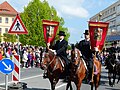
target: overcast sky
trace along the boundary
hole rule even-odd
[[[65,27],[67,27],[68,28],[71,35],[70,36],[69,42],[71,43],[75,43],[81,40],[82,39],[84,39],[80,37],[83,36],[83,33],[85,29],[88,29],[88,24],[89,18],[93,16],[102,10],[106,8],[117,1],[119,0],[46,0],[49,2],[50,6],[53,6],[57,11],[59,16],[64,18],[65,22]],[[18,12],[22,12],[23,11],[23,7],[28,5],[27,4],[32,0],[0,0],[0,4],[1,3],[5,1],[8,1],[10,5],[14,7],[12,8],[15,8]]]

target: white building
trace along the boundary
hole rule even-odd
[[[3,36],[4,33],[7,33],[14,20],[14,19],[16,16],[18,12],[6,1],[0,4],[0,36]],[[2,41],[3,41],[3,40],[2,39]]]
[[[108,36],[107,37],[108,41],[112,41],[117,40],[115,41],[120,41],[120,0],[117,1],[117,2],[111,5],[105,9],[101,11],[92,17],[91,16],[90,21],[98,21],[99,20],[103,22],[109,22]]]

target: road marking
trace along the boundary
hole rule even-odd
[[[21,81],[30,79],[43,76],[43,74],[39,74],[41,75],[38,75],[26,78],[20,79],[23,80]]]
[[[39,74],[41,75],[32,76],[27,78],[19,79],[22,81],[34,78],[43,76],[43,74]],[[56,89],[58,89],[66,85],[66,83],[64,83],[58,86],[56,86]],[[5,83],[1,83],[0,85],[5,85]],[[14,81],[11,81],[7,83],[12,83]],[[4,87],[0,87],[2,89],[6,89]]]
[[[43,76],[43,74],[39,74],[41,75],[32,76],[27,78],[20,79],[21,81],[30,79]],[[6,83],[0,83],[0,85],[4,85]],[[7,83],[11,83],[15,81],[10,81]]]
[[[58,86],[56,86],[56,89],[58,89],[68,84],[65,83],[63,84],[62,84]]]
[[[5,89],[5,87],[0,87],[0,89]]]

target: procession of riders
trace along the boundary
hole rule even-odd
[[[106,65],[106,69],[113,70],[108,68],[114,68],[110,66],[112,64],[113,67],[113,63],[111,62],[115,61],[115,65],[116,69],[115,68],[116,74],[120,75],[120,47],[117,46],[117,42],[115,41],[113,42],[111,47],[108,50],[104,49],[105,39],[107,34],[108,26],[109,23],[99,22],[89,22],[89,30],[85,30],[84,35],[84,40],[79,41],[79,43],[75,45],[73,44],[71,44],[71,51],[69,52],[71,56],[68,58],[67,48],[68,46],[68,41],[64,40],[66,35],[64,31],[59,31],[58,35],[60,39],[56,41],[53,46],[52,42],[53,42],[55,37],[54,33],[56,33],[55,28],[57,26],[52,26],[53,28],[48,30],[51,31],[51,29],[53,33],[51,37],[47,36],[46,32],[47,34],[48,29],[45,29],[45,26],[43,26],[44,28],[44,36],[46,43],[46,47],[47,45],[45,52],[42,54],[41,67],[44,71],[43,77],[45,78],[49,78],[51,85],[52,90],[54,90],[56,84],[60,78],[62,72],[64,71],[64,79],[69,82],[67,86],[69,87],[71,83],[71,81],[73,81],[76,83],[80,82],[78,87],[76,84],[77,88],[77,90],[79,90],[81,85],[81,81],[76,82],[75,78],[81,79],[80,78],[78,75],[79,75],[80,73],[82,77],[86,78],[87,83],[92,83],[91,89],[93,89],[93,83],[94,83],[96,90],[97,90],[99,82],[100,82],[101,66],[102,64]],[[81,68],[85,68],[85,73],[81,74],[83,72],[79,69]],[[74,80],[72,79],[70,81],[70,77],[75,79]],[[83,67],[79,65],[83,64]],[[71,77],[71,73],[72,73],[72,77]],[[73,70],[71,69],[76,68]],[[84,75],[86,76],[82,76],[82,75]],[[53,56],[52,54],[53,52]],[[51,53],[51,57],[50,55]],[[60,66],[59,64],[60,62]],[[62,71],[61,69],[62,67]],[[55,81],[56,79],[56,83]],[[53,25],[53,22],[52,23]],[[56,76],[57,75],[59,76]],[[82,79],[83,81],[83,78]],[[95,84],[96,83],[98,84]]]

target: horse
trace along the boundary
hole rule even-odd
[[[94,66],[93,67],[92,79],[91,86],[91,90],[93,90],[93,86],[95,86],[95,90],[97,90],[99,86],[101,75],[101,63],[96,57],[96,55],[93,55],[93,64]],[[98,73],[94,73],[94,71],[96,71]],[[95,69],[94,67],[96,67],[96,69],[97,70],[93,70]]]
[[[86,74],[86,69],[84,60],[81,58],[81,52],[76,48],[72,48],[71,53],[71,57],[70,72],[70,76],[68,80],[69,80],[66,87],[66,90],[68,90],[70,86],[70,90],[72,90],[71,82],[73,81],[75,84],[77,89],[75,90],[80,90],[81,84],[82,84],[82,80],[85,78]]]
[[[64,62],[60,59],[61,58],[57,56],[50,50],[46,49],[46,52],[43,52],[42,57],[41,65],[41,69],[46,70],[47,70],[48,78],[51,84],[51,90],[55,90],[55,87],[59,80],[61,75],[62,75],[64,71],[64,67],[63,64]]]

